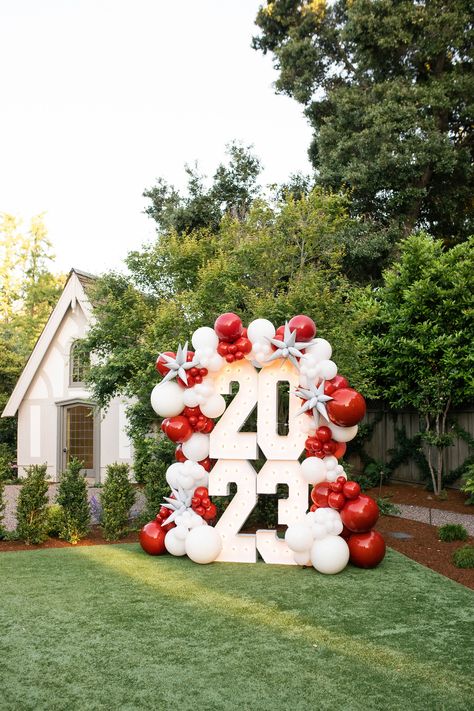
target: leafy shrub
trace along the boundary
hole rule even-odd
[[[474,504],[474,463],[468,467],[461,489],[465,493],[469,495],[465,502],[466,505],[470,505]]]
[[[4,491],[5,483],[4,485],[4,480],[0,477],[0,538],[2,538],[5,532],[3,526],[3,520],[5,508]]]
[[[47,507],[47,512],[45,530],[48,536],[56,538],[60,536],[64,526],[64,512],[62,507],[57,503]]]
[[[395,516],[400,514],[400,508],[398,507],[392,502],[387,498],[382,497],[378,497],[376,501],[381,515],[390,515]]]
[[[46,478],[47,470],[47,465],[34,465],[26,469],[27,476],[20,491],[17,508],[17,530],[20,537],[28,544],[34,544],[43,542],[46,538],[46,527],[48,498],[47,496],[48,486]]]
[[[462,525],[458,524],[446,524],[438,528],[438,532],[439,540],[444,542],[463,541],[467,540],[468,536],[468,532]]]
[[[455,566],[459,568],[474,568],[474,546],[470,545],[466,545],[454,551],[452,559]]]
[[[60,535],[61,538],[73,544],[75,544],[89,532],[90,528],[90,510],[87,497],[87,487],[85,479],[82,473],[82,462],[76,459],[72,459],[69,463],[65,471],[62,473],[58,490],[57,503],[62,507],[64,516],[63,526]]]
[[[129,516],[129,511],[135,500],[135,491],[129,479],[129,466],[125,464],[114,463],[107,467],[107,477],[103,489],[101,497],[102,511],[103,509],[102,523],[106,539],[111,540],[116,540],[125,533],[127,527]]]

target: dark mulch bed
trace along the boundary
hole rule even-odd
[[[54,538],[49,538],[44,543],[36,545],[27,545],[21,541],[0,541],[0,552],[5,552],[27,550],[39,550],[47,548],[55,548],[74,547],[68,542]],[[124,537],[117,541],[107,541],[103,536],[102,528],[99,526],[93,526],[87,538],[83,539],[76,544],[78,546],[84,546],[110,544],[122,543],[126,543],[138,541],[138,532],[131,532]]]
[[[384,498],[388,498],[391,502],[396,503],[440,509],[460,513],[474,515],[474,505],[465,505],[467,496],[457,489],[448,489],[446,500],[440,499],[431,492],[426,490],[423,485],[416,484],[398,483],[395,482],[368,490],[367,493],[376,499],[380,496]]]

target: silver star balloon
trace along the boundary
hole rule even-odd
[[[188,383],[186,371],[199,364],[195,356],[191,361],[187,361],[188,345],[187,341],[184,346],[185,347],[178,346],[176,357],[174,358],[163,353],[159,354],[158,358],[162,358],[169,370],[166,374],[161,382],[161,384],[171,380],[176,377],[179,377],[187,385]]]
[[[276,349],[271,356],[266,359],[266,362],[270,362],[280,358],[284,360],[288,359],[297,368],[299,368],[299,360],[303,355],[302,350],[312,345],[314,341],[306,342],[296,342],[296,329],[291,332],[287,321],[285,323],[283,339],[273,338],[268,338],[269,342],[276,347]]]
[[[317,387],[314,383],[310,383],[306,388],[300,387],[295,391],[295,395],[306,401],[299,411],[295,414],[298,415],[311,410],[316,426],[318,426],[319,420],[318,414],[320,414],[327,420],[329,420],[326,408],[326,403],[334,398],[324,393],[324,388],[325,382],[323,379]]]
[[[168,497],[164,497],[165,501],[162,505],[167,508],[169,508],[172,512],[169,517],[166,518],[162,525],[166,525],[174,521],[176,517],[184,513],[188,510],[191,510],[192,493],[190,494],[187,493],[180,487],[176,490],[172,488],[172,492],[175,498]]]

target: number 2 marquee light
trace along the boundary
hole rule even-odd
[[[348,480],[339,459],[345,454],[346,443],[357,435],[357,423],[365,416],[365,400],[337,371],[329,342],[316,336],[316,326],[308,316],[298,315],[277,329],[267,319],[255,319],[245,329],[239,317],[231,312],[219,315],[213,327],[199,327],[192,336],[193,351],[182,345],[174,352],[160,353],[155,367],[163,377],[150,394],[152,407],[162,419],[162,431],[176,444],[176,462],[169,467],[165,475],[171,490],[153,521],[146,524],[140,533],[141,546],[150,554],[188,555],[195,563],[226,562],[255,563],[258,552],[265,563],[312,566],[321,573],[339,573],[349,561],[362,567],[374,567],[384,558],[385,546],[382,536],[372,529],[379,515],[376,501],[362,494],[357,483]],[[239,533],[260,495],[276,494],[278,484],[287,484],[288,498],[278,500],[278,523],[287,526],[284,540],[273,530],[259,530],[254,534]],[[278,435],[278,393],[281,382],[289,388],[288,434]],[[212,496],[229,497],[231,483],[238,489],[219,519]],[[240,431],[256,407],[257,411],[256,432]],[[259,448],[266,461],[257,474],[252,463],[259,458]],[[234,383],[239,389],[228,406],[223,396],[231,394]],[[312,488],[309,512],[309,484]]]

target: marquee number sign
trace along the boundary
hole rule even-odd
[[[230,483],[237,484],[237,492],[216,525],[222,539],[222,550],[216,560],[231,562],[256,562],[257,550],[266,563],[295,564],[292,552],[273,530],[259,530],[254,534],[241,534],[240,530],[255,506],[259,494],[275,494],[278,484],[287,484],[289,497],[278,501],[278,524],[291,525],[303,521],[308,505],[308,485],[301,475],[298,459],[303,450],[306,437],[305,418],[294,416],[301,403],[293,393],[298,386],[298,372],[288,363],[273,363],[258,372],[248,360],[227,364],[216,378],[216,388],[220,394],[230,394],[232,383],[238,382],[239,390],[210,435],[210,457],[218,460],[211,471],[209,478],[209,495],[230,496]],[[289,430],[286,436],[277,434],[278,386],[280,382],[287,382],[290,388],[289,407]],[[239,431],[257,404],[257,433]],[[258,459],[258,446],[267,460],[258,475],[249,460]]]

